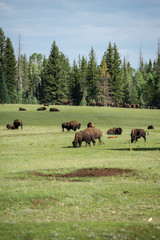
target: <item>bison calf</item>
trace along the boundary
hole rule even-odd
[[[12,124],[7,124],[6,127],[8,129],[15,129],[15,126]]]
[[[138,138],[139,138],[143,137],[144,139],[144,143],[146,140],[146,131],[142,129],[132,129],[131,134],[131,142],[132,144],[135,140],[137,143]]]
[[[91,147],[90,142],[90,136],[87,132],[83,131],[79,131],[81,132],[77,132],[75,135],[75,138],[73,142],[72,141],[73,147],[77,147],[77,145],[78,143],[80,148],[81,146],[83,141],[85,141],[87,146],[88,143]]]

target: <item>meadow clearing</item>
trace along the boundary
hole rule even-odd
[[[108,239],[119,240],[160,239],[160,110],[112,108],[108,107],[56,106],[61,112],[49,112],[50,105],[45,112],[37,112],[38,105],[29,105],[8,104],[0,106],[0,239],[7,240],[23,240],[52,239],[65,240]],[[72,120],[78,120],[81,124],[81,130],[85,129],[88,122],[92,121],[103,133],[102,143],[100,147],[97,140],[96,146],[84,147],[84,142],[81,148],[73,148],[72,144],[75,134],[72,130],[62,132],[61,123]],[[74,172],[81,169],[89,170],[100,169],[115,169],[113,168],[128,170],[124,174],[115,176],[89,177],[62,177],[61,175]],[[132,128],[142,128],[146,130],[151,123],[156,128],[148,131],[146,144],[142,138],[132,145],[130,135]],[[121,127],[123,131],[121,135],[116,138],[110,139],[106,133],[110,127]],[[14,119],[20,119],[24,122],[23,129],[13,130],[6,129],[6,124],[13,123]],[[27,108],[27,112],[20,112],[19,107]]]

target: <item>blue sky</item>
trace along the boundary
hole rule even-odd
[[[83,55],[88,58],[92,46],[95,50],[97,63],[100,64],[103,54],[107,49],[110,41],[112,44],[116,44],[122,60],[125,56],[131,62],[131,66],[137,68],[139,63],[140,46],[142,46],[142,53],[144,61],[148,63],[149,59],[155,60],[157,56],[158,44],[158,38],[160,38],[160,0],[44,0],[0,0],[0,27],[2,27],[6,37],[10,37],[15,50],[16,58],[18,53],[18,44],[19,34],[21,37],[21,54],[25,53],[28,57],[35,52],[40,53],[48,57],[50,52],[53,41],[55,41],[59,48],[69,59],[72,65],[74,59],[78,61],[78,55]]]

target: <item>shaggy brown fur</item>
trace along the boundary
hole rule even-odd
[[[146,131],[142,129],[132,129],[131,134],[131,142],[132,144],[135,140],[137,143],[138,138],[139,138],[143,137],[144,139],[144,143],[146,140]]]
[[[19,128],[20,125],[22,130],[23,126],[23,122],[21,120],[17,119],[15,120],[14,120],[13,124],[16,130],[17,129]]]
[[[73,146],[73,147],[77,147],[77,145],[78,143],[80,148],[81,146],[83,141],[87,142],[86,143],[85,147],[88,143],[91,147],[90,142],[90,134],[88,134],[88,133],[84,131],[79,131],[81,132],[77,132],[75,135],[74,141],[72,142]]]

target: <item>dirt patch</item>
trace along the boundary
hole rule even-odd
[[[35,172],[31,172],[32,176],[33,175],[44,177],[56,177],[65,178],[82,177],[105,177],[121,175],[126,174],[131,172],[132,170],[127,169],[111,168],[95,169],[89,168],[91,169],[81,169],[74,172],[72,172],[64,174],[46,174]]]

